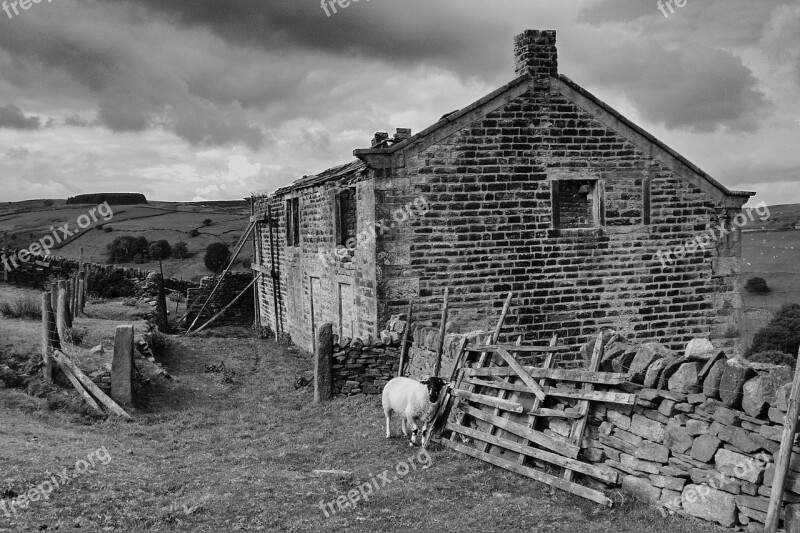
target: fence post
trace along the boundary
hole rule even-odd
[[[58,285],[58,292],[56,318],[57,331],[62,344],[62,345],[68,341],[67,330],[71,328],[71,320],[69,316],[68,299],[66,280],[59,280]]]
[[[122,326],[117,326],[116,331],[111,374],[111,395],[112,399],[122,406],[131,406],[133,401],[133,378],[134,330],[133,325],[124,325]]]
[[[58,308],[58,280],[50,284],[50,288],[49,290],[51,298],[51,307],[54,313],[56,313]]]
[[[332,399],[333,395],[332,360],[333,362],[333,324],[329,322],[318,327],[316,334],[316,350],[314,362],[314,401],[317,403]]]
[[[53,333],[56,327],[54,314],[52,309],[50,292],[42,292],[42,337],[43,377],[47,383],[52,382],[52,354],[54,347]]]

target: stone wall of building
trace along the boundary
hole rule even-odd
[[[360,338],[370,344],[378,335],[375,287],[375,260],[374,215],[375,193],[372,181],[363,179],[359,171],[334,181],[329,181],[313,186],[276,192],[272,197],[256,200],[256,212],[265,217],[268,207],[272,206],[272,248],[270,242],[270,227],[268,223],[259,224],[256,230],[260,251],[257,255],[257,263],[265,274],[260,284],[262,324],[287,333],[298,346],[313,352],[314,326],[328,321],[334,323],[334,332],[342,338]],[[356,190],[356,231],[359,236],[357,245],[352,251],[335,244],[335,205],[337,192],[353,186]],[[285,202],[292,198],[298,198],[300,211],[300,241],[297,246],[287,246]],[[272,257],[275,258],[277,278],[274,283],[270,276]],[[275,304],[276,293],[278,312],[276,321]],[[273,286],[278,290],[274,295]]]
[[[492,329],[509,290],[516,294],[501,340],[523,335],[526,341],[545,342],[556,332],[566,345],[579,345],[600,328],[612,327],[640,340],[656,339],[676,349],[695,336],[710,337],[717,348],[740,354],[738,323],[742,305],[737,284],[741,246],[740,233],[737,229],[677,260],[674,255],[662,265],[657,252],[685,244],[707,229],[730,225],[740,200],[709,191],[708,182],[679,175],[653,154],[652,144],[637,130],[561,78],[536,76],[536,83],[520,79],[503,88],[502,97],[489,95],[437,129],[416,143],[390,154],[363,155],[376,184],[377,217],[384,217],[420,197],[430,206],[426,214],[394,226],[378,242],[379,319],[403,311],[410,301],[420,320],[437,320],[445,287],[450,287],[451,316],[467,329]],[[558,226],[554,218],[553,200],[558,182],[583,179],[593,184],[597,220],[593,227]]]

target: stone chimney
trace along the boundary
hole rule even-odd
[[[531,74],[536,82],[542,82],[547,85],[549,77],[558,75],[556,36],[556,30],[527,30],[515,37],[515,66],[516,75],[519,76],[527,72]]]

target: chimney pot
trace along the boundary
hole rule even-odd
[[[397,128],[394,137],[394,141],[400,141],[405,140],[411,137],[411,128]]]
[[[385,142],[389,138],[389,134],[386,132],[376,132],[371,142],[371,147],[375,147]]]

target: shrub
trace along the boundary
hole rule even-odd
[[[765,279],[760,277],[755,277],[750,279],[749,279],[744,288],[747,292],[755,294],[765,294],[771,292],[771,289],[769,288]]]
[[[204,219],[202,223],[204,227],[205,226],[209,226],[213,224],[213,220],[209,218],[208,219]]]
[[[175,258],[180,259],[184,259],[189,257],[190,255],[187,243],[185,242],[178,242],[173,246],[172,250],[172,254]]]
[[[209,245],[206,250],[204,258],[204,263],[207,268],[213,272],[220,272],[229,260],[230,252],[228,246],[221,242],[217,242]]]
[[[66,330],[66,337],[65,341],[71,344],[76,345],[80,345],[83,341],[87,334],[87,330],[84,328],[80,329],[75,327],[73,327]]]
[[[797,361],[792,355],[775,350],[769,350],[748,356],[748,361],[756,363],[765,363],[781,365],[790,365],[793,369]]]
[[[252,264],[252,262],[251,258],[246,258],[242,259],[242,265],[245,269],[249,269]]]
[[[172,255],[172,248],[169,243],[165,240],[159,240],[159,241],[150,243],[149,248],[149,255],[152,260],[162,260],[168,258]]]
[[[200,235],[200,234],[199,230],[195,228],[190,231],[189,234],[192,237],[196,237]]]
[[[113,232],[113,227],[109,226],[104,226],[103,225],[102,230],[107,233]]]
[[[106,271],[99,270],[90,272],[87,277],[87,283],[91,290],[92,294],[101,298],[114,298],[131,297],[135,295],[135,285],[133,280],[127,278],[122,270],[116,269]]]
[[[777,351],[793,355],[797,353],[800,346],[800,304],[785,304],[769,323],[755,334],[752,344],[746,352],[746,356],[767,351]]]
[[[31,296],[19,297],[10,302],[0,302],[0,315],[6,318],[13,318],[29,320],[41,320],[41,303]]]

